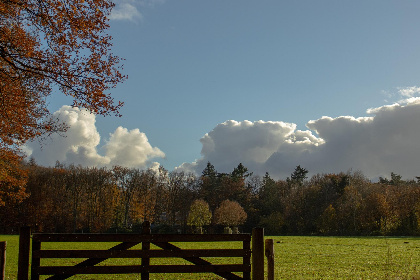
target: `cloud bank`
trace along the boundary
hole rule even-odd
[[[98,148],[100,141],[100,136],[96,128],[95,121],[95,115],[91,114],[86,110],[63,105],[61,109],[54,113],[53,116],[64,122],[70,127],[64,137],[57,135],[53,135],[48,139],[41,143],[35,141],[27,144],[25,148],[27,154],[35,159],[38,164],[49,166],[54,166],[56,161],[67,164],[73,164],[87,166],[110,166],[119,165],[129,167],[145,168],[156,164],[151,161],[157,158],[162,158],[166,156],[159,148],[151,146],[146,135],[138,129],[129,130],[119,126],[102,147]],[[104,151],[104,155],[98,154],[98,149]]]
[[[178,169],[192,171],[200,174],[209,160],[219,172],[230,172],[241,162],[252,171],[262,175],[268,171],[272,177],[284,179],[294,170],[295,166],[300,165],[308,169],[310,174],[360,170],[367,176],[374,179],[380,176],[389,177],[390,171],[400,174],[405,178],[411,179],[420,175],[420,98],[413,96],[420,90],[416,88],[408,88],[400,93],[411,97],[403,102],[367,110],[368,116],[357,118],[349,116],[343,116],[335,118],[327,117],[309,121],[306,126],[308,130],[302,131],[296,129],[296,125],[292,123],[265,121],[258,121],[254,122],[246,121],[239,122],[231,120],[217,125],[213,130],[202,137],[202,157],[193,163],[184,163]]]
[[[230,172],[240,163],[244,164],[249,170],[261,175],[268,171],[273,178],[284,179],[289,176],[296,166],[300,165],[309,170],[311,175],[319,173],[332,173],[361,170],[369,178],[388,177],[392,171],[408,179],[412,179],[416,176],[420,176],[420,97],[415,97],[420,90],[415,88],[400,89],[400,94],[409,98],[397,103],[367,110],[367,116],[363,117],[342,116],[335,118],[325,116],[316,120],[308,121],[306,130],[298,130],[296,124],[277,121],[238,121],[230,120],[216,125],[214,129],[204,135],[200,141],[202,145],[201,158],[192,163],[183,163],[177,170],[191,171],[200,174],[208,162],[212,163],[219,172]],[[56,134],[44,142],[29,142],[25,149],[40,165],[53,166],[57,160],[62,163],[89,166],[112,166],[117,165],[140,168],[156,168],[159,164],[155,161],[166,156],[160,149],[151,145],[146,135],[138,129],[129,130],[119,126],[100,147],[100,137],[95,124],[95,116],[82,109],[64,106],[53,115],[70,126],[65,138]]]

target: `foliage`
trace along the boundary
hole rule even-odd
[[[187,225],[192,226],[194,226],[200,229],[200,232],[203,226],[208,225],[211,223],[212,214],[210,212],[208,203],[203,200],[198,199],[194,201],[191,206],[187,221]]]
[[[383,184],[397,185],[396,186],[403,184],[405,182],[402,180],[402,176],[393,172],[391,172],[391,180],[387,179],[388,178],[379,177],[379,181]]]
[[[299,164],[295,169],[293,173],[291,175],[291,179],[287,178],[289,183],[295,183],[299,185],[302,185],[304,180],[307,178],[308,169],[302,168]]]
[[[209,162],[208,162],[205,169],[203,170],[202,175],[204,177],[208,177],[213,178],[217,176],[217,172],[214,166],[215,165],[213,165]]]
[[[169,231],[184,232],[189,231],[188,220],[191,206],[195,200],[210,201],[207,206],[214,223],[209,225],[209,231],[216,232],[222,231],[217,223],[227,226],[236,226],[237,222],[222,222],[220,212],[224,218],[235,213],[232,206],[224,207],[226,200],[238,202],[247,217],[242,226],[242,232],[250,232],[255,226],[263,226],[269,234],[296,235],[420,235],[420,186],[417,181],[400,179],[399,185],[384,183],[373,183],[359,173],[317,174],[301,185],[291,184],[285,180],[273,180],[268,173],[261,177],[255,175],[240,179],[234,178],[233,174],[219,173],[213,168],[212,175],[199,177],[183,172],[169,172],[162,167],[157,170],[140,170],[132,168],[115,167],[111,169],[75,166],[67,166],[57,163],[56,167],[40,167],[33,160],[24,165],[24,173],[11,173],[25,187],[25,193],[19,193],[23,188],[9,188],[9,194],[15,192],[17,196],[7,195],[4,206],[0,208],[0,230],[5,233],[16,232],[22,224],[30,225],[38,232],[124,232],[138,231],[137,226],[145,220],[150,221],[155,228],[164,228]],[[20,169],[10,168],[11,172]],[[19,161],[14,164],[23,164]],[[28,197],[22,201],[22,197]]]
[[[22,167],[22,158],[11,150],[7,148],[1,149],[0,147],[0,207],[4,206],[11,204],[19,203],[28,196],[25,190],[24,186],[26,182],[27,177],[27,173]]]
[[[330,204],[324,211],[320,217],[318,221],[318,225],[320,233],[327,235],[334,235],[336,234],[338,229],[337,222],[337,216],[335,208]]]
[[[116,104],[107,91],[126,79],[119,71],[120,59],[111,53],[111,37],[105,33],[109,26],[107,18],[114,4],[107,0],[17,0],[9,1],[1,0],[0,5],[0,85],[0,163],[0,180],[2,196],[15,196],[19,193],[18,201],[25,197],[22,181],[24,177],[10,173],[23,173],[18,163],[21,159],[19,148],[26,141],[55,132],[65,132],[66,125],[53,118],[47,108],[46,99],[57,89],[64,94],[73,98],[73,106],[83,107],[96,114],[106,115],[111,113],[118,115],[122,103]],[[4,198],[0,198],[0,204],[4,204]]]
[[[264,228],[265,234],[270,235],[280,234],[282,231],[284,224],[284,218],[281,212],[272,212],[267,216],[261,217],[260,223],[259,226]]]
[[[225,200],[221,203],[221,204],[215,211],[215,223],[221,225],[227,226],[227,227],[240,225],[244,223],[247,217],[247,215],[243,208],[241,207],[239,203],[235,201]]]
[[[106,0],[62,0],[58,1],[48,0],[37,1],[33,0],[21,1],[0,1],[0,16],[6,24],[1,26],[0,39],[0,61],[2,68],[2,85],[12,84],[13,88],[2,92],[2,97],[8,99],[17,93],[36,97],[37,92],[44,96],[51,94],[53,86],[57,86],[65,94],[74,98],[74,106],[84,107],[95,113],[101,114],[118,113],[121,104],[115,105],[113,99],[105,91],[113,87],[124,79],[117,69],[120,59],[110,53],[111,37],[104,32],[109,28],[108,17],[114,4]],[[35,100],[35,106],[42,100]]]
[[[248,172],[248,168],[246,168],[242,163],[238,163],[240,164],[235,168],[234,169],[231,174],[232,178],[236,179],[237,180],[243,180],[250,176],[252,176],[252,172],[250,173]]]
[[[212,164],[209,162],[203,171],[200,180],[199,196],[209,203],[210,209],[213,213],[222,202],[222,201],[227,199],[236,201],[242,205],[248,211],[252,211],[252,207],[251,202],[254,191],[252,185],[248,184],[247,180],[249,180],[252,173],[249,173],[247,168],[240,163],[231,173],[218,173]]]

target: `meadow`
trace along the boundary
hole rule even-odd
[[[285,236],[273,236],[265,238],[273,238],[275,246],[275,279],[420,279],[420,237],[307,237]],[[16,279],[18,254],[18,235],[0,235],[0,241],[7,241],[7,254],[6,279]],[[222,279],[210,274],[151,274],[150,279]],[[69,279],[139,279],[139,275],[113,275],[105,276],[79,275]],[[180,259],[169,259],[163,260],[153,259],[151,264],[156,264],[160,261],[170,264],[180,263]],[[114,259],[118,264],[139,263],[139,260],[124,260]],[[79,245],[75,243],[59,244],[55,243],[54,246],[73,248]],[[219,245],[213,244],[200,244],[201,248],[213,248]],[[176,244],[183,248],[194,248],[186,246],[198,246],[193,244]],[[93,249],[98,248],[98,243],[93,243],[89,248]],[[80,259],[74,259],[69,261],[74,264],[79,263]],[[233,247],[241,244],[228,244]],[[217,259],[208,258],[215,263]],[[58,259],[57,264],[63,261]]]

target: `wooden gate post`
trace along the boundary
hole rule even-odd
[[[266,239],[265,242],[265,254],[267,258],[267,262],[268,280],[274,280],[274,244],[273,239]]]
[[[5,241],[1,241],[0,244],[0,280],[4,280],[5,278],[5,274],[6,256],[6,252],[7,242]]]
[[[29,273],[30,245],[31,230],[30,227],[26,226],[20,228],[19,245],[18,266],[18,272],[17,279],[20,280],[28,280]]]
[[[142,225],[142,234],[150,235],[151,234],[150,223],[149,221],[144,221]],[[150,258],[142,258],[141,263],[142,266],[144,266],[148,267],[150,264]],[[143,240],[142,245],[142,250],[150,250],[150,242],[144,242]],[[141,273],[141,280],[149,280],[149,272],[144,272],[146,273]]]
[[[262,228],[254,228],[252,231],[252,279],[255,280],[264,280],[264,229]]]

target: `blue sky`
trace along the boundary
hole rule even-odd
[[[111,117],[90,118],[91,130],[100,139],[91,144],[89,153],[73,148],[78,157],[58,157],[60,161],[94,165],[95,161],[83,159],[83,153],[99,157],[111,152],[111,139],[125,139],[129,135],[146,145],[131,151],[127,140],[125,154],[146,159],[137,164],[133,161],[128,166],[148,167],[156,162],[171,170],[184,164],[182,168],[198,172],[209,159],[219,171],[228,172],[240,162],[261,173],[268,171],[281,179],[292,172],[294,164],[301,164],[314,173],[343,171],[360,169],[372,177],[398,172],[410,178],[420,175],[420,167],[415,159],[402,158],[394,164],[384,162],[399,156],[391,154],[372,171],[362,158],[347,161],[343,158],[321,167],[317,160],[330,161],[337,153],[330,143],[342,139],[355,139],[345,147],[358,146],[361,150],[379,145],[362,140],[351,129],[356,123],[363,127],[361,118],[377,118],[367,129],[372,133],[369,139],[384,139],[374,124],[380,123],[376,112],[394,113],[418,106],[420,70],[420,32],[419,1],[263,1],[231,0],[227,1],[119,0],[111,16],[110,32],[114,39],[113,53],[125,58],[124,72],[129,79],[112,91],[114,98],[125,102],[121,118]],[[411,124],[404,119],[389,133],[409,138],[410,148],[420,150],[417,137],[413,130],[419,130],[420,116],[415,109],[410,118]],[[72,111],[61,106],[72,104],[60,95],[50,99],[50,111]],[[31,147],[35,159],[42,164],[48,165],[56,161],[42,151],[34,143]],[[383,155],[384,151],[395,150],[401,155],[407,151],[393,148],[400,143],[396,140],[376,152]],[[124,159],[114,162],[115,156],[101,162],[110,165],[117,163],[124,166]],[[223,146],[241,148],[236,154],[221,150]],[[327,120],[323,115],[332,118],[327,133],[323,125]],[[238,128],[242,127],[240,136],[231,134]],[[349,127],[337,123],[344,120],[350,121]],[[282,143],[294,142],[293,149]],[[310,129],[306,126],[312,119],[314,123]],[[270,148],[264,146],[274,142],[278,143]],[[333,128],[336,137],[328,138],[332,133]],[[284,160],[275,161],[281,154]],[[374,153],[370,159],[380,156]],[[258,151],[265,155],[260,157]]]

